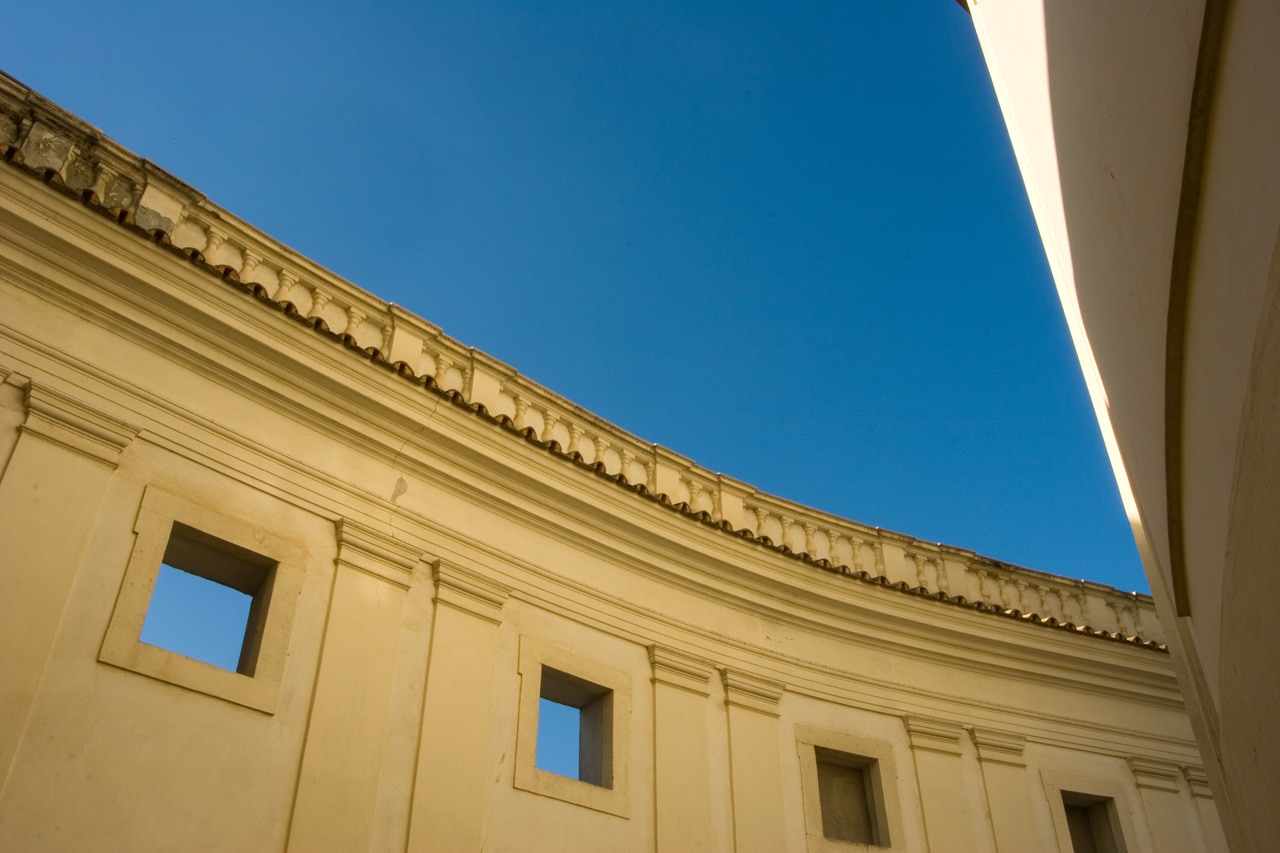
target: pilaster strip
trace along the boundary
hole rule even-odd
[[[30,381],[24,389],[25,422],[20,429],[24,433],[33,435],[82,455],[111,469],[117,466],[119,456],[141,429],[102,413],[58,391]]]
[[[703,697],[709,696],[710,690],[709,681],[715,667],[708,661],[665,647],[653,644],[648,646],[648,652],[653,671],[653,680],[655,684],[664,684],[691,692]]]
[[[1181,790],[1177,780],[1181,772],[1179,767],[1174,763],[1152,759],[1143,758],[1134,756],[1127,760],[1138,787],[1177,793]]]
[[[945,721],[908,715],[903,717],[912,748],[926,750],[958,756],[962,754],[961,739],[965,731],[960,725]]]
[[[497,624],[502,622],[501,610],[511,591],[510,587],[471,570],[438,559],[431,568],[435,585],[434,601],[439,605],[445,605]]]
[[[727,705],[746,708],[775,717],[779,716],[777,705],[785,691],[785,684],[774,680],[727,668],[720,670],[725,689]]]

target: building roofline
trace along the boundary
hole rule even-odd
[[[842,537],[876,548],[891,541],[922,560],[952,560],[1018,586],[1034,585],[1049,592],[1085,590],[1104,596],[1109,606],[1153,609],[1150,596],[1033,570],[983,557],[972,551],[871,527],[755,490],[747,484],[701,468],[686,457],[631,434],[518,373],[514,368],[445,335],[437,326],[374,295],[313,262],[212,203],[194,188],[109,139],[97,129],[0,71],[0,144],[5,163],[109,218],[119,226],[169,252],[381,368],[472,413],[476,418],[572,465],[575,470],[607,480],[686,519],[827,572],[953,606],[1164,652],[1166,644],[1120,630],[1110,631],[1004,606],[886,578],[879,560],[875,572],[776,542],[764,532],[765,519],[781,522],[784,541],[790,528],[805,531],[806,543],[819,531],[830,544]],[[610,471],[607,463],[586,456],[573,438],[566,448],[543,423],[543,432],[522,421],[525,410],[535,405],[550,418],[574,420],[575,436],[595,439],[597,447],[618,448],[623,470]],[[345,306],[344,328],[339,331],[322,315],[329,304]],[[416,345],[418,354],[432,352],[433,371],[408,363]],[[304,312],[292,298],[300,287],[307,292]],[[515,415],[498,410],[503,399],[515,400]],[[461,372],[461,387],[449,387],[448,372]],[[223,247],[233,247],[232,263],[219,263]],[[733,520],[745,521],[748,509],[755,513],[757,528]],[[690,496],[669,495],[673,483]],[[648,482],[639,482],[633,472],[643,469]]]

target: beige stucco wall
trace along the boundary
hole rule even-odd
[[[815,744],[875,759],[891,850],[1068,850],[1061,789],[1113,798],[1128,850],[1223,850],[1212,799],[1150,600],[1106,588],[997,564],[971,553],[867,528],[784,502],[640,442],[239,225],[164,176],[146,176],[118,150],[88,145],[100,187],[124,174],[136,190],[128,218],[155,225],[148,235],[57,188],[78,180],[74,154],[31,169],[54,145],[22,148],[40,126],[75,136],[74,121],[31,99],[16,158],[0,167],[0,600],[6,653],[0,663],[0,849],[855,850],[821,837],[811,780]],[[248,675],[229,673],[135,642],[157,561],[155,523],[171,518],[279,561],[260,657],[280,663]],[[531,768],[533,675],[542,663],[610,688],[614,782],[606,789]],[[438,376],[427,388],[364,349],[398,355],[412,373]],[[348,335],[346,342],[294,317],[300,306]]]

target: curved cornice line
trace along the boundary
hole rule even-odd
[[[404,360],[391,360],[382,347],[362,345],[348,330],[334,331],[322,317],[304,313],[287,298],[278,299],[259,281],[241,281],[241,271],[230,265],[210,263],[200,249],[176,245],[170,235],[175,220],[141,204],[149,185],[126,187],[124,205],[108,191],[104,196],[102,182],[72,184],[63,173],[72,144],[56,149],[50,158],[29,163],[24,156],[25,141],[17,139],[2,152],[4,162],[117,224],[124,229],[178,257],[351,352],[458,407],[557,458],[668,509],[689,520],[821,570],[917,597],[1035,625],[1128,644],[1160,652],[1167,652],[1166,644],[1120,630],[1110,631],[983,601],[972,601],[961,595],[909,584],[794,549],[748,527],[738,527],[644,484],[630,481],[624,473],[611,474],[600,460],[589,462],[576,450],[562,448],[558,441],[541,439],[533,427],[522,426],[506,414],[493,414],[483,403],[471,401],[462,391],[443,387],[432,374],[419,373]],[[932,552],[933,545],[900,536],[909,547]],[[162,175],[166,183],[180,183],[143,161],[148,177]],[[46,107],[46,102],[28,90],[28,107]],[[57,114],[58,124],[79,121],[72,116]],[[241,267],[251,276],[258,264]],[[127,153],[121,150],[110,154],[115,160]],[[187,187],[182,191],[204,199]],[[1138,600],[1137,593],[1121,596]],[[283,285],[275,295],[290,290]],[[988,561],[992,568],[1006,565]],[[24,130],[35,127],[33,118]],[[144,214],[141,222],[134,209]]]

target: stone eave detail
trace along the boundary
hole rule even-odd
[[[1165,652],[1164,643],[1141,635],[1158,626],[1151,597],[1015,566],[961,549],[863,525],[761,492],[741,481],[703,469],[685,456],[640,439],[518,373],[515,369],[444,334],[438,326],[381,299],[305,258],[212,203],[188,185],[104,136],[100,131],[0,72],[0,149],[7,164],[114,221],[118,226],[191,264],[369,362],[372,368],[394,372],[411,385],[443,398],[533,448],[560,458],[584,475],[605,479],[688,520],[826,571],[942,604]],[[914,567],[918,584],[888,579],[882,547],[893,543]],[[951,593],[951,577],[976,578],[981,601]],[[1107,614],[1110,625],[1083,624],[1085,610]]]

